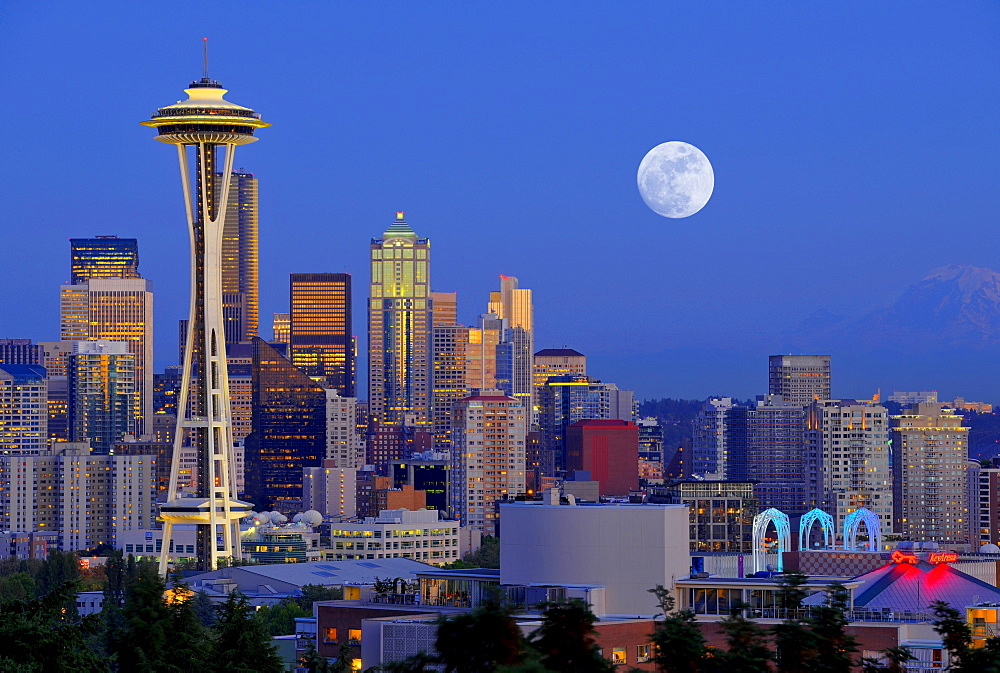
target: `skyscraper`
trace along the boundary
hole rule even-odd
[[[112,278],[133,279],[142,278],[138,272],[138,249],[137,238],[119,238],[115,236],[99,236],[92,238],[70,238],[71,250],[71,284],[79,284],[95,278]]]
[[[369,297],[369,392],[370,414],[384,424],[400,424],[406,414],[413,414],[416,424],[430,424],[431,406],[431,369],[430,332],[432,324],[432,310],[430,292],[430,240],[418,237],[405,220],[403,212],[397,212],[396,219],[380,238],[373,238],[371,242],[371,277]]]
[[[129,351],[135,356],[136,376],[134,427],[128,431],[138,437],[145,435],[153,412],[153,295],[151,282],[141,278],[96,277],[74,285],[61,286],[61,337],[63,341],[103,340],[127,343]]]
[[[980,541],[968,540],[970,505],[967,491],[968,427],[962,427],[962,417],[950,409],[941,409],[939,404],[919,403],[890,419],[893,454],[893,502],[895,510],[896,531],[906,539],[933,541],[952,544]]]
[[[142,124],[158,129],[156,140],[177,146],[191,243],[192,267],[191,308],[189,316],[174,456],[180,455],[189,430],[193,436],[198,465],[194,497],[178,498],[178,461],[173,465],[166,503],[161,509],[164,527],[160,572],[165,575],[174,524],[197,524],[196,554],[201,568],[212,571],[223,557],[242,558],[238,521],[249,511],[250,505],[237,500],[231,432],[221,276],[224,220],[227,212],[232,180],[216,178],[232,174],[235,146],[255,142],[254,131],[268,126],[255,111],[223,100],[227,91],[207,76],[207,45],[205,76],[185,90],[188,100],[161,108]],[[225,148],[220,167],[218,148]],[[193,162],[187,150],[193,148]]]
[[[272,329],[272,343],[283,343],[288,344],[290,341],[290,313],[284,312],[273,312]]]
[[[224,221],[221,250],[221,274],[224,327],[227,343],[234,343],[247,340],[258,335],[259,307],[258,260],[258,179],[252,174],[239,170],[231,173],[229,198]],[[224,178],[221,173],[215,177],[219,182]]]
[[[698,475],[711,479],[728,479],[727,464],[728,455],[727,450],[726,413],[735,406],[729,397],[708,398],[702,406],[692,423],[693,428],[689,470],[689,475]]]
[[[290,328],[291,360],[298,367],[328,388],[336,388],[343,397],[355,397],[356,373],[352,329],[351,275],[344,273],[293,273],[290,277]]]
[[[10,364],[0,364],[0,454],[27,454],[38,453],[47,448],[48,442],[46,396],[46,378],[44,368],[38,365]]]
[[[831,378],[830,355],[775,355],[769,357],[769,387],[768,394],[780,396],[783,401],[798,406],[807,406],[815,401],[831,399]]]
[[[246,492],[259,506],[271,509],[287,508],[287,501],[299,501],[302,497],[304,468],[320,467],[327,456],[327,393],[323,386],[305,374],[261,338],[253,338],[253,400],[252,431],[245,441],[245,474]]]
[[[102,340],[77,342],[69,359],[68,393],[69,423],[70,434],[73,442],[89,442],[93,453],[108,454],[114,444],[122,440],[134,426],[136,378],[135,357],[129,350],[126,343]]]
[[[489,312],[496,314],[502,322],[500,342],[497,347],[497,387],[509,395],[524,400],[527,409],[533,408],[533,392],[534,317],[531,289],[518,289],[518,278],[500,275],[501,287],[499,291],[490,292]]]

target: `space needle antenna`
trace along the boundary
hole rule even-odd
[[[207,81],[208,77],[208,38],[204,36],[203,41],[203,76]]]

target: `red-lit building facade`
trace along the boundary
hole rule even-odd
[[[600,483],[600,495],[625,495],[639,487],[638,450],[639,441],[638,428],[634,422],[615,419],[578,420],[567,428],[567,471],[571,472],[579,470],[589,471],[592,479]]]

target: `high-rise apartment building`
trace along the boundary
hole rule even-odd
[[[53,447],[31,455],[0,455],[0,529],[30,532],[55,532],[60,548],[67,551],[92,548],[101,544],[113,544],[123,531],[152,528],[156,517],[156,456],[143,454],[119,455],[92,454],[86,443],[55,443]]]
[[[303,468],[321,466],[326,456],[327,428],[327,394],[324,388],[260,338],[253,338],[253,408],[252,433],[245,439],[245,492],[260,506],[269,509],[288,508],[288,501],[298,502],[302,497]]]
[[[831,399],[831,382],[830,355],[774,355],[769,357],[769,394],[779,396],[783,401],[799,406],[811,405],[814,401]]]
[[[45,450],[48,444],[47,380],[44,368],[38,365],[16,364],[0,364],[0,454],[37,454]],[[3,530],[20,530],[8,528]]]
[[[434,447],[446,450],[450,445],[452,406],[460,399],[468,395],[469,387],[469,357],[471,328],[461,325],[435,325],[432,330],[433,402],[433,427]]]
[[[491,292],[487,311],[498,316],[501,321],[500,341],[497,347],[497,388],[504,391],[507,395],[524,400],[526,409],[533,409],[534,381],[533,361],[534,347],[534,316],[531,290],[519,288],[517,277],[500,275],[501,286],[499,291]]]
[[[486,390],[458,401],[454,407],[452,460],[451,501],[452,513],[465,525],[486,534],[495,535],[499,516],[496,504],[499,500],[511,499],[525,492],[525,443],[527,415],[522,403],[496,390]]]
[[[803,514],[812,508],[807,491],[807,474],[809,470],[805,441],[806,415],[804,408],[785,402],[777,396],[759,396],[755,407],[734,406],[726,411],[725,428],[727,457],[725,478],[740,481],[756,481],[755,493],[762,508],[776,508],[791,516]]]
[[[344,273],[295,273],[290,275],[290,358],[295,365],[328,388],[336,388],[344,397],[354,397],[356,386],[354,348],[352,336],[351,275]]]
[[[837,531],[843,530],[845,515],[859,508],[866,508],[878,516],[884,533],[894,529],[894,514],[888,414],[882,405],[854,400],[821,400],[808,406],[806,422],[806,445],[807,497],[810,507],[819,507],[833,515]]]
[[[258,178],[241,170],[231,173],[229,196],[223,225],[221,249],[221,273],[223,316],[223,328],[227,343],[246,341],[258,335],[259,308],[258,199]],[[220,183],[224,176],[220,173],[215,177]]]
[[[973,495],[970,499],[970,515],[973,519],[975,534],[974,539],[970,540],[974,549],[978,546],[989,544],[1000,545],[1000,468],[982,468],[972,473],[976,480],[971,490]]]
[[[128,344],[103,340],[77,342],[69,359],[68,394],[68,413],[70,434],[72,442],[89,442],[92,451],[101,454],[109,453],[113,445],[134,432],[136,373],[135,356],[128,349]]]
[[[98,236],[93,238],[70,238],[71,250],[71,284],[80,284],[95,278],[141,279],[138,270],[138,249],[137,238],[119,238],[115,236]]]
[[[61,337],[63,341],[84,341],[103,340],[126,343],[129,351],[135,357],[136,385],[134,393],[134,426],[128,431],[138,437],[144,435],[153,412],[153,294],[150,281],[139,278],[122,278],[96,277],[78,284],[61,286]]]
[[[893,454],[893,496],[896,532],[911,540],[933,541],[951,544],[963,544],[968,542],[970,511],[967,486],[968,440],[969,428],[962,426],[962,417],[950,409],[941,409],[939,404],[919,403],[890,419]]]
[[[706,400],[692,422],[692,440],[690,458],[690,473],[713,479],[726,479],[728,455],[727,448],[726,413],[735,406],[731,397],[719,397]]]
[[[324,460],[321,467],[304,467],[302,505],[303,511],[312,510],[318,511],[326,517],[353,518],[356,514],[356,493],[357,471],[353,468],[338,467],[335,460]]]
[[[380,238],[373,238],[370,245],[371,273],[369,300],[369,409],[372,416],[385,424],[399,424],[406,414],[414,414],[417,424],[431,424],[431,391],[432,379],[430,337],[432,322],[430,287],[430,241],[417,236],[407,223],[402,212],[398,212],[396,219]]]
[[[336,389],[326,389],[326,451],[325,458],[333,467],[354,469],[359,468],[365,463],[365,441],[358,431],[356,420],[357,398],[341,396]]]

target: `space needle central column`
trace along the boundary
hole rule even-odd
[[[160,509],[164,527],[160,565],[160,574],[165,576],[175,524],[195,524],[197,528],[196,554],[200,568],[214,570],[222,558],[242,558],[238,523],[250,510],[252,505],[239,501],[236,493],[227,364],[223,324],[221,278],[221,251],[224,220],[228,202],[235,147],[256,141],[254,130],[269,126],[253,110],[223,100],[227,91],[217,82],[206,75],[185,89],[188,99],[159,109],[144,125],[158,129],[157,141],[177,145],[191,248],[191,300],[181,388],[177,406],[177,421],[167,501]],[[179,485],[179,461],[182,446],[189,435],[197,454],[197,478],[192,492],[181,492]]]

